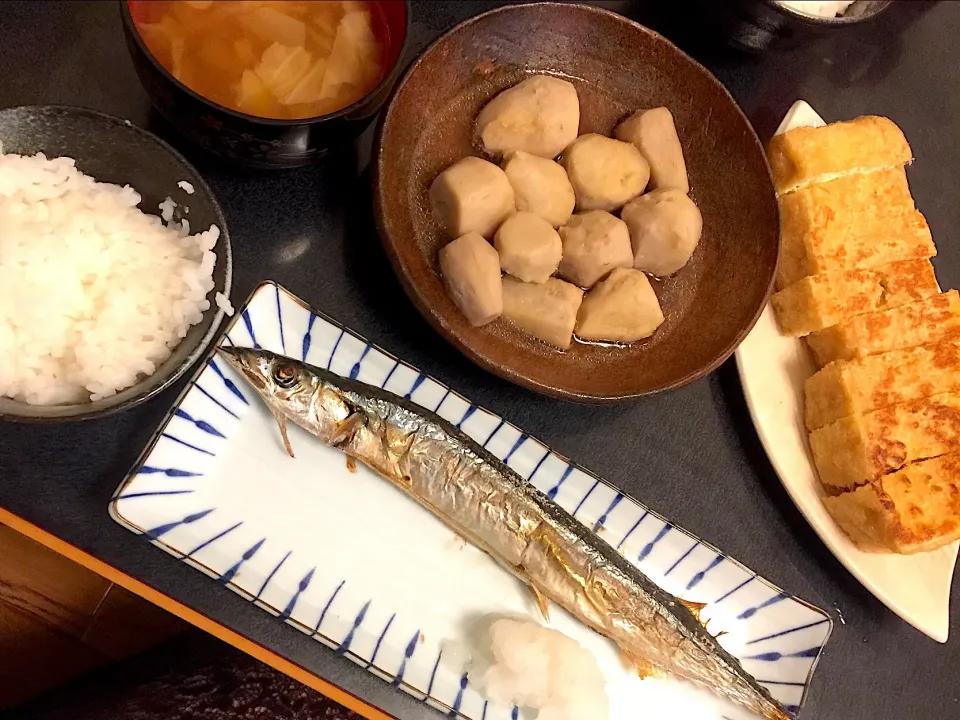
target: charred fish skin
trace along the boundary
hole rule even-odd
[[[219,349],[224,357],[256,389],[282,426],[289,419],[326,443],[359,460],[402,489],[452,529],[489,554],[534,589],[613,642],[640,667],[649,666],[696,683],[769,720],[786,720],[790,717],[769,693],[722,647],[680,600],[661,589],[614,549],[456,426],[421,406],[381,389],[265,350],[231,347]]]

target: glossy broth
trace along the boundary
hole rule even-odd
[[[377,35],[376,3],[352,1],[236,0],[160,0],[136,4],[135,25],[152,55],[180,82],[209,100],[236,111],[267,118],[302,119],[331,113],[358,101],[377,85],[385,73],[383,44]]]

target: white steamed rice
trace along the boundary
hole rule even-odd
[[[136,383],[142,376],[152,374],[211,305],[205,296],[213,288],[214,246],[221,232],[217,226],[190,236],[187,223],[165,226],[161,219],[137,209],[141,198],[133,188],[98,182],[76,170],[73,159],[3,154],[0,148],[0,395],[39,405],[83,402],[107,397]],[[172,218],[173,206],[166,206],[163,215]]]
[[[215,295],[215,304],[229,316],[234,316],[235,310],[228,297],[222,293],[218,292]]]

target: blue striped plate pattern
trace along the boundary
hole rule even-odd
[[[289,434],[297,459],[286,456],[273,419],[252,390],[221,361],[214,357],[196,375],[112,500],[109,509],[115,520],[310,636],[441,711],[472,720],[508,720],[533,717],[521,709],[486,702],[466,676],[472,633],[478,619],[488,615],[539,616],[530,592],[485,554],[464,542],[430,514],[362,466],[348,466],[345,457],[294,427]],[[234,319],[224,343],[270,349],[405,396],[453,422],[587,525],[665,589],[687,600],[706,603],[707,628],[792,712],[798,711],[833,623],[827,614],[791,596],[504,421],[310,308],[275,283],[262,283]],[[608,682],[612,720],[633,718],[638,706],[649,719],[745,720],[753,716],[683,682],[640,678],[624,665],[612,645],[554,606],[549,623],[593,651]]]

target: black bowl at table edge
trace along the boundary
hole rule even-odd
[[[125,38],[136,72],[154,107],[161,117],[191,144],[220,158],[258,169],[287,169],[305,166],[321,160],[329,151],[350,148],[369,126],[387,99],[403,67],[409,42],[411,10],[410,0],[401,0],[405,6],[405,23],[403,38],[396,61],[373,90],[354,104],[330,114],[301,120],[289,120],[262,118],[235,111],[208,100],[187,87],[171,75],[151,54],[136,28],[127,0],[119,0]]]
[[[719,33],[723,42],[750,53],[758,53],[770,50],[788,50],[832,32],[855,26],[875,18],[893,4],[891,0],[856,0],[843,16],[832,18],[804,14],[782,5],[776,0],[695,0],[697,10],[695,14],[705,33]]]
[[[226,313],[212,301],[201,322],[189,328],[186,336],[154,373],[128,388],[96,401],[66,405],[32,405],[0,396],[0,420],[28,424],[59,423],[98,419],[138,406],[155,397],[181,379],[185,373],[199,361],[206,361],[227,329]],[[187,195],[204,197],[221,232],[213,251],[218,255],[214,273],[215,287],[207,294],[210,299],[217,291],[229,298],[232,288],[233,258],[226,218],[212,190],[197,170],[174,148],[157,136],[125,119],[85,107],[58,105],[39,105],[0,108],[0,117],[11,112],[70,114],[112,124],[148,140],[170,156],[186,173],[185,179],[193,186],[193,192]],[[7,151],[21,153],[26,149],[7,142]],[[212,314],[208,327],[204,327],[208,313]],[[84,136],[88,144],[91,140],[92,132]],[[222,268],[222,285],[218,278]],[[183,358],[176,358],[183,351]]]

